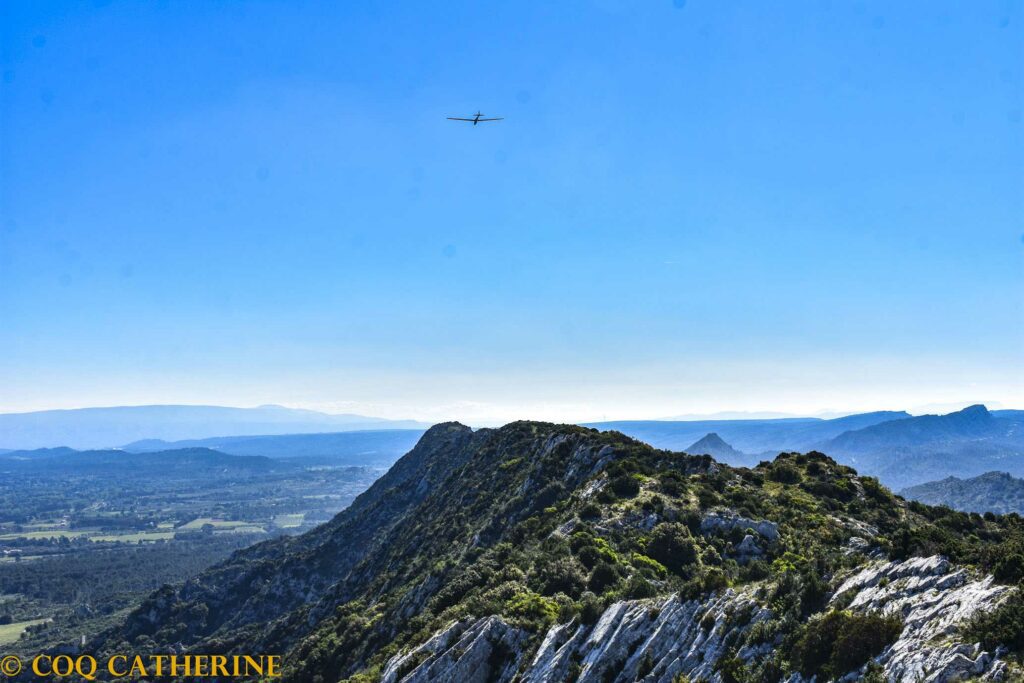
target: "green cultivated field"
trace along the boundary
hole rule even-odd
[[[35,619],[37,620],[22,621],[0,626],[0,645],[6,645],[17,641],[26,628],[48,621],[48,619]]]
[[[131,610],[161,584],[176,583],[227,557],[235,550],[277,535],[299,533],[331,518],[381,474],[377,469],[311,466],[294,461],[240,458],[210,451],[185,450],[135,456],[119,452],[82,452],[59,458],[0,459],[0,620],[12,622],[0,628],[0,654],[37,652],[57,643],[93,636],[114,624],[115,616]],[[37,625],[21,637],[26,627]]]
[[[278,528],[292,528],[301,526],[304,520],[305,514],[303,513],[296,514],[280,514],[275,516],[274,523]]]
[[[199,517],[179,527],[184,530],[198,530],[207,525],[210,525],[216,528],[233,528],[245,524],[245,522],[226,520],[221,520],[205,517]]]
[[[0,535],[0,541],[5,541],[23,539],[75,538],[95,533],[95,530],[91,531],[87,530],[45,530],[43,531],[27,531]]]
[[[119,534],[100,531],[96,529],[90,530],[79,530],[69,531],[65,530],[33,531],[0,535],[0,541],[30,540],[35,539],[85,538],[95,542],[118,542],[135,543],[141,541],[169,540],[174,538],[174,532],[166,530],[158,531],[142,531]]]
[[[97,542],[123,542],[128,543],[149,542],[153,542],[161,540],[170,540],[174,538],[174,533],[165,531],[154,531],[150,532],[142,532],[123,534],[101,534],[89,537],[90,540]]]

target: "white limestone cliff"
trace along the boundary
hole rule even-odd
[[[676,595],[655,599],[616,602],[605,610],[596,623],[588,627],[575,621],[550,628],[529,662],[523,657],[528,634],[495,616],[452,623],[423,645],[388,661],[382,683],[425,683],[429,681],[553,683],[563,682],[670,683],[681,673],[691,680],[722,681],[715,665],[728,651],[746,662],[755,662],[771,654],[779,639],[744,646],[745,636],[756,624],[770,620],[773,613],[758,601],[753,588],[729,589],[700,600],[682,600]],[[1014,589],[994,583],[991,577],[976,577],[939,556],[895,562],[874,561],[846,578],[834,593],[831,604],[859,612],[897,613],[905,624],[897,640],[874,660],[889,681],[904,683],[943,683],[969,679],[1002,680],[1008,667],[997,655],[963,639],[962,625],[975,614],[993,609]],[[843,681],[860,680],[865,669],[845,675]],[[798,674],[790,675],[787,683],[809,683]],[[506,657],[491,657],[496,652]]]

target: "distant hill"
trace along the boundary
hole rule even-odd
[[[1024,411],[1014,410],[989,411],[981,404],[946,415],[912,416],[905,412],[880,411],[832,419],[796,418],[745,420],[676,421],[626,421],[597,423],[586,426],[618,431],[659,448],[691,452],[706,435],[714,433],[735,452],[712,453],[716,458],[735,465],[754,465],[758,460],[771,459],[780,452],[818,450],[877,478],[890,487],[901,488],[950,476],[972,477],[994,469],[1024,476]]]
[[[24,471],[38,471],[49,476],[70,473],[86,473],[109,472],[113,475],[120,471],[160,468],[162,475],[175,470],[185,474],[198,474],[206,470],[216,470],[221,473],[229,471],[241,472],[283,470],[294,469],[295,465],[261,456],[238,456],[203,448],[190,448],[138,454],[119,450],[93,450],[77,451],[66,448],[8,452],[0,456],[0,473],[11,470]]]
[[[1024,479],[1016,478],[1005,472],[988,472],[979,476],[968,479],[952,477],[907,488],[900,492],[901,496],[931,505],[943,505],[959,510],[971,512],[993,512],[998,514],[1015,513],[1024,514]]]
[[[710,433],[685,449],[686,453],[693,455],[707,454],[722,462],[736,466],[746,464],[752,457],[737,450],[727,443],[716,433]]]
[[[249,436],[231,436],[170,442],[154,439],[139,441],[122,446],[125,451],[143,452],[196,447],[200,447],[237,455],[257,455],[275,458],[298,458],[339,465],[384,467],[389,466],[412,448],[423,434],[423,430],[373,430],[332,433]]]
[[[976,405],[945,415],[929,415],[885,422],[844,433],[815,447],[841,461],[855,466],[859,471],[877,476],[890,487],[901,488],[950,476],[969,477],[993,470],[1000,470],[1019,475],[1024,473],[1024,420],[1017,416],[1021,411],[989,412],[984,406]]]
[[[822,446],[829,451],[850,454],[872,453],[880,448],[915,447],[968,439],[1007,437],[1013,421],[996,417],[982,405],[974,405],[957,412],[944,415],[927,415],[879,423],[843,433]]]
[[[807,418],[756,419],[744,420],[654,421],[623,421],[592,423],[584,425],[602,430],[614,430],[664,449],[683,450],[707,434],[715,433],[738,450],[747,453],[763,453],[789,451],[806,451],[845,432],[889,421],[910,418],[908,413],[901,411],[879,411],[831,419]]]
[[[177,405],[148,405],[0,414],[0,447],[15,450],[62,446],[83,449],[107,448],[144,439],[158,439],[170,441],[216,437],[227,435],[270,435],[391,429],[423,429],[430,425],[409,420],[388,420],[351,414],[330,414],[271,405],[253,408]]]

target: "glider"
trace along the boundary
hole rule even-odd
[[[498,121],[503,120],[503,117],[488,118],[484,118],[482,112],[478,112],[471,118],[451,117],[447,117],[448,120],[472,122],[474,126],[481,122]]]

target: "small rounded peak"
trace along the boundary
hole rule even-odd
[[[452,431],[471,431],[473,429],[457,421],[450,421],[435,424],[427,430],[426,434]]]
[[[982,415],[989,415],[989,412],[985,405],[981,404],[974,404],[963,409],[959,412],[964,415],[969,415],[973,414]]]

